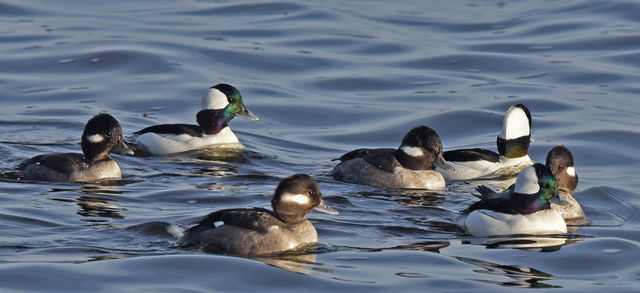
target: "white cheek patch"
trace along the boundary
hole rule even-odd
[[[203,96],[201,105],[203,110],[206,109],[222,109],[229,105],[226,95],[222,93],[222,92],[215,88],[210,88],[207,94]]]
[[[500,135],[500,137],[508,140],[530,135],[529,120],[524,110],[518,107],[512,106],[507,112],[504,119],[503,125],[503,129]]]
[[[103,135],[99,134],[92,134],[94,135],[87,136],[87,141],[91,142],[92,143],[99,143],[103,141],[104,141],[105,137]]]
[[[537,176],[535,172],[535,167],[531,166],[524,169],[517,177],[514,191],[517,193],[528,194],[533,194],[537,193],[540,189]]]
[[[575,168],[573,167],[567,167],[566,170],[565,170],[568,175],[572,177],[575,177]]]
[[[303,194],[296,194],[286,193],[282,195],[281,200],[281,201],[286,202],[296,203],[302,205],[308,205],[310,201],[309,197]]]
[[[419,157],[424,155],[423,149],[418,147],[402,146],[400,149],[405,153],[410,156],[415,157]]]

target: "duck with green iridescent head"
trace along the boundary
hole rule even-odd
[[[235,134],[229,128],[228,123],[236,116],[250,120],[260,120],[257,116],[252,113],[244,106],[241,94],[235,87],[227,84],[218,84],[209,88],[208,92],[202,99],[202,109],[197,113],[196,118],[198,125],[184,124],[163,124],[148,127],[134,133],[127,143],[134,151],[135,156],[166,155],[215,146],[228,146],[234,148],[243,148]]]
[[[558,234],[567,232],[567,227],[564,219],[559,213],[551,208],[551,203],[566,205],[567,203],[558,197],[558,183],[553,173],[547,166],[537,163],[524,169],[517,177],[514,189],[506,198],[489,198],[478,201],[462,212],[461,216],[456,221],[458,225],[476,237],[523,234]]]

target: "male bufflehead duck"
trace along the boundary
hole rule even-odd
[[[241,94],[236,88],[227,84],[218,84],[210,88],[208,92],[202,99],[202,110],[197,113],[196,118],[198,125],[182,124],[166,124],[151,126],[135,132],[131,142],[126,142],[135,150],[135,156],[165,155],[203,148],[215,145],[228,145],[243,148],[238,139],[228,126],[229,121],[236,116],[250,120],[260,120],[257,116],[252,113],[244,106]]]
[[[578,184],[578,177],[576,172],[573,158],[571,153],[565,146],[555,146],[548,154],[546,158],[546,166],[551,169],[558,183],[558,192],[560,198],[568,203],[568,205],[559,205],[551,202],[551,208],[559,213],[565,220],[568,224],[577,225],[584,225],[589,223],[578,201],[572,196]],[[514,187],[513,185],[503,192],[496,192],[485,186],[479,186],[475,188],[480,192],[480,198],[496,198],[500,197],[505,198],[509,196],[509,193],[513,191]]]
[[[293,249],[301,245],[317,242],[318,238],[315,228],[306,218],[306,214],[314,209],[331,214],[339,214],[336,210],[331,208],[323,201],[320,189],[316,181],[311,177],[305,174],[296,174],[282,180],[277,187],[273,198],[271,202],[273,211],[261,208],[245,209],[230,209],[222,210],[211,213],[201,220],[198,225],[187,230],[177,244],[184,247],[194,247],[201,251],[224,254],[245,256],[266,255]]]
[[[445,151],[443,155],[446,160],[453,166],[455,170],[439,170],[446,180],[465,180],[516,175],[524,168],[534,163],[527,154],[529,145],[531,140],[531,115],[527,107],[522,104],[518,104],[509,108],[505,116],[503,124],[503,129],[497,139],[497,145],[498,153],[485,149],[478,148],[468,149],[460,149]]]
[[[81,145],[83,154],[75,153],[55,153],[36,156],[21,163],[18,167],[23,179],[35,180],[71,182],[82,181],[93,181],[103,179],[121,179],[121,172],[117,163],[111,159],[110,152],[117,149],[121,153],[133,154],[131,150],[124,144],[122,130],[117,120],[108,114],[103,113],[95,116],[88,121],[82,134]]]
[[[510,192],[508,198],[496,198],[484,199],[475,203],[465,210],[457,220],[457,224],[476,237],[521,234],[547,234],[566,233],[567,229],[565,221],[559,213],[549,207],[551,200],[559,204],[564,204],[558,196],[558,182],[549,168],[544,165],[537,163],[526,168],[518,175],[513,192]]]
[[[359,149],[349,152],[337,159],[341,161],[330,173],[336,180],[352,183],[381,187],[441,190],[445,188],[445,181],[441,174],[435,171],[435,166],[445,169],[451,168],[442,156],[442,145],[439,135],[432,129],[426,126],[418,126],[409,131],[404,137],[398,149],[385,148],[373,149]]]

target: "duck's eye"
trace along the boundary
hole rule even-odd
[[[233,103],[235,102],[235,99],[230,97],[229,99],[228,97],[228,102],[232,104]]]
[[[312,196],[316,193],[313,191],[308,191],[308,193],[311,197]]]
[[[565,169],[565,165],[563,165],[565,164],[561,165],[561,169]]]

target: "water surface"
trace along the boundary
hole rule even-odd
[[[113,156],[123,169],[124,179],[100,184],[67,184],[17,181],[7,177],[0,182],[0,286],[6,292],[87,292],[287,290],[432,291],[511,292],[516,287],[577,291],[636,292],[640,275],[640,199],[638,192],[640,108],[636,97],[640,91],[640,4],[633,1],[322,1],[106,1],[4,1],[0,6],[0,170],[10,173],[21,160],[46,152],[80,152],[79,141],[85,122],[98,112],[109,112],[119,120],[126,134],[156,123],[194,123],[202,95],[210,85],[223,82],[238,87],[248,108],[262,119],[258,122],[235,119],[230,124],[247,149],[241,153],[199,152],[170,157],[136,158]],[[450,182],[447,191],[436,193],[375,188],[334,182],[327,174],[336,162],[329,161],[352,149],[363,147],[396,147],[408,129],[423,123],[439,132],[445,148],[478,147],[493,149],[507,107],[517,103],[526,103],[533,115],[531,158],[542,163],[551,147],[561,144],[572,150],[580,180],[575,196],[592,222],[589,226],[572,227],[567,235],[532,238],[473,238],[455,227],[454,217],[472,202],[475,184],[508,185],[508,181]],[[319,232],[320,243],[303,251],[272,258],[248,259],[178,250],[171,232],[218,208],[267,206],[279,179],[301,171],[318,178],[326,201],[341,213],[338,217],[313,212],[309,216]]]

